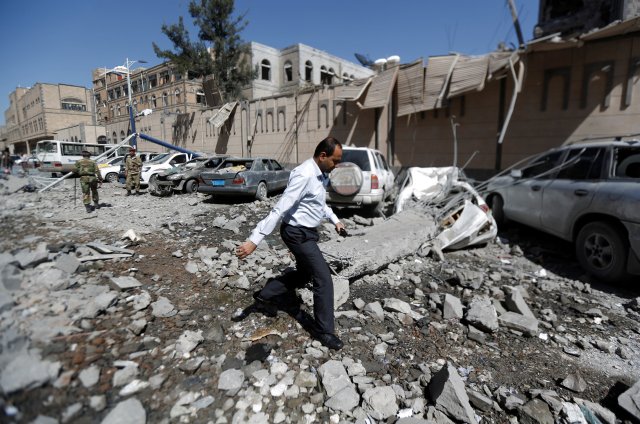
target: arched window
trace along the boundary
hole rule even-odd
[[[271,79],[271,68],[270,63],[267,59],[263,59],[261,63],[261,79],[263,80],[270,81]]]
[[[138,111],[138,101],[136,100],[134,100],[133,103],[134,112],[137,113]]]
[[[180,89],[176,89],[174,93],[175,97],[175,99],[176,103],[180,103],[180,96],[181,92]]]
[[[167,92],[163,92],[162,97],[162,105],[164,106],[168,106],[168,96]]]
[[[125,138],[126,137],[124,131],[121,130],[120,135],[120,141],[123,141]]]
[[[116,116],[120,116],[121,114],[121,106],[118,104],[116,107]]]
[[[350,81],[350,77],[349,76],[345,71],[342,76],[342,78],[343,82],[347,82]]]
[[[305,81],[312,82],[313,69],[313,65],[311,61],[306,61],[305,64]]]
[[[320,80],[321,84],[330,85],[332,84],[333,74],[334,74],[333,69],[329,69],[329,70],[324,66],[322,66],[320,70]]]
[[[152,100],[152,106],[153,108],[157,108],[157,100],[156,95],[152,95],[151,102]]]
[[[293,79],[293,74],[292,65],[290,61],[286,61],[284,65],[284,71],[285,81],[287,82],[291,82]]]

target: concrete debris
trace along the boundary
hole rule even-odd
[[[101,424],[146,424],[146,412],[141,402],[135,398],[131,398],[124,401],[119,402],[105,417],[101,422]]]
[[[294,260],[276,234],[267,237],[250,258],[240,262],[233,253],[258,218],[277,202],[277,195],[253,204],[206,201],[201,193],[168,197],[122,196],[123,187],[106,183],[102,190],[119,202],[84,221],[85,212],[73,207],[68,188],[41,194],[18,193],[0,198],[2,222],[13,229],[0,244],[0,387],[3,393],[0,422],[114,422],[311,423],[451,423],[502,422],[537,423],[574,422],[614,424],[639,418],[640,340],[640,297],[629,300],[590,282],[590,278],[548,252],[533,235],[518,228],[506,230],[484,246],[453,251],[440,248],[433,240],[445,229],[455,228],[465,210],[482,209],[462,188],[442,192],[442,201],[410,205],[391,219],[339,214],[351,237],[339,238],[330,222],[319,229],[323,247],[334,271],[336,334],[346,344],[341,351],[328,350],[305,329],[306,319],[280,312],[275,317],[254,308],[251,294],[269,279],[291,269]],[[312,315],[313,297],[308,285],[299,291],[302,311]],[[137,241],[119,239],[130,228]],[[150,241],[134,251],[140,234]]]
[[[0,374],[0,387],[5,394],[9,394],[19,390],[31,389],[40,386],[57,378],[61,367],[61,363],[43,360],[38,352],[31,351],[20,355],[7,364]]]
[[[640,379],[630,388],[623,393],[618,397],[618,404],[626,411],[633,416],[636,420],[640,420]]]

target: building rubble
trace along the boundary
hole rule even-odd
[[[640,298],[625,299],[548,271],[529,261],[517,247],[500,238],[479,249],[443,252],[443,261],[430,258],[423,241],[433,236],[436,222],[411,207],[386,220],[352,216],[343,219],[353,237],[339,238],[329,224],[321,230],[327,252],[350,251],[354,262],[338,270],[352,280],[336,289],[338,334],[346,343],[344,350],[333,353],[312,339],[284,312],[271,319],[254,313],[234,323],[233,312],[251,303],[251,293],[265,281],[295,263],[274,234],[246,261],[238,261],[232,251],[276,199],[252,204],[220,205],[207,203],[204,197],[124,198],[121,188],[105,188],[100,194],[117,206],[89,220],[70,202],[72,186],[65,191],[4,195],[0,215],[12,228],[0,246],[0,401],[2,422],[97,422],[101,423],[192,422],[351,422],[444,423],[459,422],[594,422],[611,423],[640,418],[637,402],[640,391]],[[131,257],[80,261],[88,246],[135,252]],[[421,225],[413,241],[393,227],[408,221]],[[131,228],[145,236],[133,246],[123,247],[122,233]],[[362,258],[374,254],[376,244],[389,250],[383,260]],[[401,252],[392,242],[405,236],[413,251]],[[615,392],[614,402],[601,403],[594,393]],[[386,240],[378,240],[374,230],[386,223],[387,227]],[[623,390],[614,391],[614,382],[623,383]]]

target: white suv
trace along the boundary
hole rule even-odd
[[[143,163],[143,166],[141,170],[141,176],[140,181],[141,185],[151,185],[155,184],[158,174],[165,170],[178,165],[183,164],[192,159],[192,154],[180,153],[172,152],[174,153],[163,153],[148,161]]]
[[[342,162],[330,173],[330,183],[327,189],[327,203],[338,206],[359,207],[379,212],[382,207],[384,201],[391,197],[395,190],[395,177],[385,158],[379,151],[368,148],[343,146]]]

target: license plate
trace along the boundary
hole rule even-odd
[[[224,180],[212,180],[212,185],[215,186],[224,186]]]

